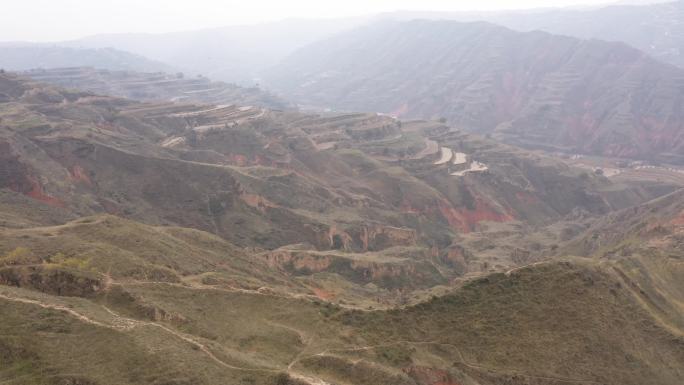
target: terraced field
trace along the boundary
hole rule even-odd
[[[288,103],[256,87],[247,88],[221,82],[216,82],[204,77],[186,78],[182,73],[170,74],[160,72],[148,73],[129,71],[114,71],[85,67],[39,69],[23,72],[23,74],[37,81],[56,85],[67,88],[73,88],[92,92],[101,95],[108,95],[144,101],[155,101],[166,100],[182,102],[196,102],[221,105],[226,104],[235,104],[243,106],[252,105],[280,109],[288,107]]]
[[[682,164],[683,143],[680,134],[684,120],[680,89],[684,83],[684,70],[657,61],[642,52],[620,43],[577,39],[538,31],[522,33],[484,22],[461,23],[437,18],[441,20],[384,21],[370,24],[301,48],[271,70],[265,78],[271,87],[299,104],[340,111],[363,111],[384,113],[407,119],[442,119],[463,130],[490,135],[506,143],[531,149],[659,161],[672,164]]]

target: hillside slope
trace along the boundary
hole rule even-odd
[[[364,302],[370,296],[385,299],[396,289],[427,289],[470,273],[507,268],[555,246],[566,227],[574,228],[573,215],[599,215],[646,201],[672,189],[668,184],[613,183],[604,177],[457,130],[435,121],[400,122],[390,117],[366,114],[320,116],[250,107],[196,105],[166,102],[144,103],[55,88],[7,74],[0,77],[4,103],[0,103],[1,188],[7,189],[0,202],[7,211],[0,218],[12,227],[60,224],[82,216],[109,213],[149,224],[186,227],[213,233],[238,246],[259,248],[258,257],[289,274],[309,279],[319,288]],[[536,227],[566,220],[545,235],[534,235]],[[491,245],[492,236],[502,237],[502,242]],[[348,287],[365,288],[355,293]]]
[[[73,67],[71,68],[34,69],[22,74],[37,81],[53,84],[65,88],[73,88],[96,93],[100,95],[116,96],[135,100],[152,101],[168,100],[183,102],[193,102],[222,105],[233,104],[244,106],[252,105],[278,109],[288,108],[288,103],[256,87],[247,88],[221,82],[216,82],[204,77],[198,77],[190,78],[181,73],[169,74],[159,72],[151,73],[128,71],[114,71],[85,67]]]
[[[450,21],[379,22],[302,48],[272,70],[268,78],[271,85],[301,104],[345,110],[377,111],[402,117],[445,118],[458,127],[471,131],[494,134],[512,144],[572,152],[681,162],[683,153],[682,130],[682,86],[684,70],[657,62],[641,52],[618,43],[586,41],[539,32],[521,33],[484,23],[461,23]]]
[[[20,43],[2,43],[0,47],[0,68],[10,71],[24,71],[39,68],[47,68],[84,67],[82,66],[101,68],[111,70],[127,70],[148,72],[165,71],[173,71],[172,66],[124,51],[111,48],[92,48],[92,49],[51,45]]]
[[[1,105],[5,172],[2,186],[79,214],[108,211],[155,223],[173,223],[212,231],[244,244],[274,247],[303,242],[323,247],[325,234],[333,228],[346,231],[344,247],[357,250],[369,248],[361,227],[371,224],[418,230],[417,238],[442,239],[446,233],[470,233],[486,221],[540,224],[562,218],[577,209],[599,214],[654,197],[654,190],[612,184],[603,177],[568,167],[560,162],[452,129],[438,122],[401,122],[389,117],[367,114],[319,116],[246,107],[161,103],[140,103],[53,88],[5,75],[1,87],[6,102]],[[320,229],[296,230],[295,223],[320,224]],[[280,221],[289,223],[292,233],[276,225]],[[268,244],[258,240],[257,233],[267,234]]]
[[[541,30],[553,33],[584,38],[592,38],[610,41],[622,41],[647,53],[658,60],[684,68],[684,53],[681,48],[684,43],[684,0],[656,4],[634,5],[614,5],[591,10],[558,10],[534,13],[521,13],[514,15],[502,15],[494,16],[491,21],[520,31]]]
[[[681,49],[684,37],[684,1],[679,0],[671,1],[657,1],[631,2],[627,1],[589,7],[552,7],[526,10],[479,12],[431,12],[399,11],[379,15],[378,19],[385,20],[405,21],[419,19],[442,20],[452,20],[464,22],[485,21],[520,31],[545,31],[550,33],[588,39],[622,42],[645,52],[657,60],[684,68],[684,53]]]
[[[183,384],[395,384],[418,385],[453,384],[484,385],[525,384],[547,385],[566,384],[640,384],[652,382],[665,385],[682,383],[683,338],[659,324],[609,266],[565,262],[538,266],[513,273],[488,276],[450,294],[413,307],[383,311],[345,310],[327,303],[263,292],[231,289],[227,287],[112,280],[85,296],[58,296],[47,284],[43,290],[0,285],[0,304],[3,316],[0,337],[0,351],[4,355],[0,378],[12,384],[102,384],[109,383],[132,384],[166,383]],[[63,269],[49,261],[44,268],[56,271]]]
[[[11,74],[0,74],[0,381],[10,384],[91,385],[101,384],[452,385],[664,384],[677,385],[684,379],[681,311],[680,270],[668,270],[655,259],[644,259],[643,269],[626,268],[631,258],[546,260],[567,237],[584,236],[597,216],[618,215],[673,188],[665,183],[617,184],[600,175],[569,167],[560,161],[459,131],[436,121],[401,121],[375,114],[315,115],[259,108],[163,102],[144,103],[49,86]],[[659,279],[656,286],[635,286],[634,272]],[[662,288],[670,288],[653,306],[644,300]]]

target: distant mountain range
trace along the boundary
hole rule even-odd
[[[640,51],[623,44],[558,36],[543,32],[517,32],[484,22],[424,21],[380,22],[315,43],[299,50],[273,69],[267,77],[270,86],[300,104],[339,110],[374,111],[410,118],[444,118],[465,130],[496,135],[510,143],[538,148],[600,155],[684,162],[684,144],[684,70],[659,62]]]
[[[656,59],[684,67],[684,0],[672,2],[659,2],[635,5],[623,4],[585,8],[548,8],[539,10],[496,12],[396,12],[360,18],[344,18],[325,20],[294,19],[255,25],[235,26],[202,30],[159,34],[112,34],[98,35],[60,44],[73,47],[94,48],[111,47],[141,55],[163,62],[195,75],[201,74],[213,79],[252,85],[260,79],[264,69],[274,65],[297,49],[314,42],[353,28],[383,20],[407,21],[415,19],[449,19],[461,21],[487,21],[521,31],[539,30],[581,38],[589,38],[613,41],[621,41],[646,52]]]
[[[130,70],[147,72],[168,71],[174,71],[172,66],[138,55],[112,48],[74,48],[49,44],[11,43],[1,43],[0,48],[0,68],[11,71],[22,71],[41,68],[81,67],[85,66],[111,70]]]
[[[261,24],[218,28],[192,31],[156,34],[107,34],[91,36],[74,41],[60,43],[68,46],[89,48],[112,47],[148,57],[166,63],[194,75],[200,74],[212,79],[238,83],[250,86],[258,83],[261,71],[273,65],[297,48],[361,24],[364,19],[346,19],[324,20],[293,19]]]
[[[419,18],[432,19],[449,19],[461,21],[487,21],[521,31],[543,30],[552,33],[582,38],[624,42],[649,54],[659,60],[684,67],[684,0],[669,2],[638,2],[582,9],[548,9],[524,11],[465,13],[417,12],[400,12],[387,14],[383,17],[400,21]]]
[[[559,10],[537,13],[495,17],[489,21],[522,31],[541,30],[553,33],[583,38],[624,42],[645,52],[657,59],[684,68],[684,1],[679,1],[646,5],[619,5],[590,10]]]
[[[366,17],[323,20],[293,19],[254,25],[234,26],[201,30],[155,34],[136,33],[95,35],[72,41],[55,43],[60,47],[68,47],[80,49],[105,48],[109,47],[139,55],[161,62],[194,76],[200,74],[212,79],[252,86],[259,82],[265,70],[275,65],[294,51],[307,45],[353,28],[384,20],[407,21],[415,19],[447,19],[461,21],[487,21],[521,31],[541,30],[569,36],[623,42],[642,50],[659,60],[684,67],[684,1],[633,5],[623,4],[586,8],[548,8],[537,10],[494,12],[395,12]],[[83,60],[71,61],[57,60],[53,51],[50,55],[42,54],[34,57],[20,56],[17,65],[4,65],[10,69],[21,70],[33,68],[39,65],[48,68],[74,66],[90,66],[111,69],[126,69],[146,72],[160,70],[159,65],[143,65],[128,58],[128,65]],[[5,51],[1,59],[8,63],[17,52]],[[42,58],[37,65],[32,65],[36,58]]]

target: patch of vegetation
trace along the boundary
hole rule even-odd
[[[678,381],[674,373],[665,374],[670,366],[684,358],[684,340],[674,337],[656,323],[653,318],[634,302],[632,294],[624,290],[610,272],[597,267],[558,263],[543,267],[523,270],[510,276],[499,274],[473,281],[457,292],[402,310],[371,312],[349,311],[339,316],[340,321],[359,330],[369,344],[380,344],[392,341],[428,341],[458,347],[465,361],[511,373],[523,373],[552,377],[570,377],[582,373],[584,379],[608,383],[638,384],[652,380],[651,376],[658,376],[658,383],[674,384]],[[586,360],[567,362],[578,355],[584,356]],[[452,357],[455,362],[462,358]]]
[[[25,247],[17,247],[7,253],[3,256],[0,256],[0,265],[24,265],[40,263],[42,260],[34,255],[34,254],[29,248]]]

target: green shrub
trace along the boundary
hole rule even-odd
[[[72,268],[80,270],[86,270],[89,265],[89,260],[80,259],[75,257],[71,257],[67,256],[60,252],[50,257],[49,260],[52,263],[64,267]]]
[[[0,265],[23,265],[40,263],[41,259],[35,256],[31,250],[27,248],[23,247],[18,247],[1,257],[0,258]]]

